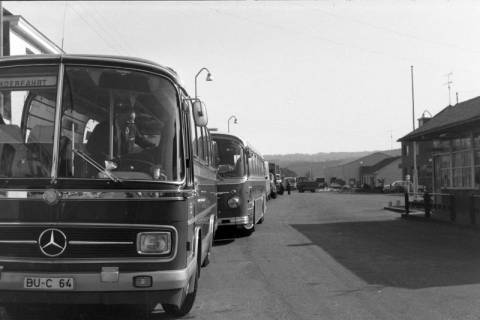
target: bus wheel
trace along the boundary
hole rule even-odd
[[[203,268],[209,265],[210,261],[210,256],[213,245],[213,237],[214,239],[213,235],[210,241],[208,250],[205,258],[201,266]]]
[[[262,206],[262,216],[260,220],[259,219],[258,224],[260,224],[264,222],[264,220],[266,209],[266,202],[264,199]]]
[[[173,317],[182,317],[188,314],[191,310],[194,304],[198,287],[198,270],[200,266],[198,264],[195,270],[195,274],[191,277],[194,277],[194,288],[192,292],[188,293],[190,287],[185,288],[186,295],[181,305],[179,306],[174,305],[170,304],[161,304],[166,314]]]
[[[243,235],[248,236],[250,236],[255,230],[255,213],[253,213],[253,218],[252,223],[246,224],[242,226],[241,230]]]

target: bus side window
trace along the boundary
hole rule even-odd
[[[195,126],[196,128],[196,132],[198,151],[198,157],[202,160],[204,160],[204,154],[203,139],[201,127]]]
[[[189,106],[190,106],[188,114],[189,116],[189,126],[191,135],[192,149],[193,157],[198,156],[198,140],[196,134],[196,128],[192,112],[192,108],[191,103],[192,102],[188,101]]]
[[[219,160],[218,150],[218,146],[216,141],[212,139],[211,141],[212,155],[212,164],[215,168],[216,167],[219,165],[220,158]]]
[[[211,165],[211,157],[210,142],[210,138],[208,130],[206,127],[203,127],[202,129],[202,133],[204,138],[203,141],[204,147],[205,159],[208,165]]]

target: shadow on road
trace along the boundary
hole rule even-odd
[[[297,224],[292,226],[307,237],[312,242],[323,249],[342,265],[371,285],[377,285],[409,288],[414,289],[441,286],[448,286],[480,283],[480,233],[475,230],[447,224],[399,219],[387,221],[349,222],[325,224]]]
[[[161,308],[157,311],[150,313],[140,307],[135,306],[121,305],[108,306],[90,305],[81,306],[81,305],[68,306],[58,305],[51,305],[51,308],[43,308],[41,312],[37,308],[29,310],[28,307],[19,314],[13,316],[9,316],[2,310],[0,311],[1,319],[20,320],[92,320],[161,320],[174,319],[174,318],[164,313]],[[194,317],[188,315],[182,319],[189,319]]]

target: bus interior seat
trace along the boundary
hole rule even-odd
[[[0,176],[5,177],[13,177],[13,166],[14,160],[18,150],[23,143],[22,135],[21,130],[17,125],[12,125],[2,124],[0,127]]]

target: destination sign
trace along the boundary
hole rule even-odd
[[[57,76],[34,76],[32,77],[10,77],[6,78],[0,77],[0,89],[8,89],[12,90],[27,89],[37,88],[48,87],[56,86],[57,80],[56,82]]]

